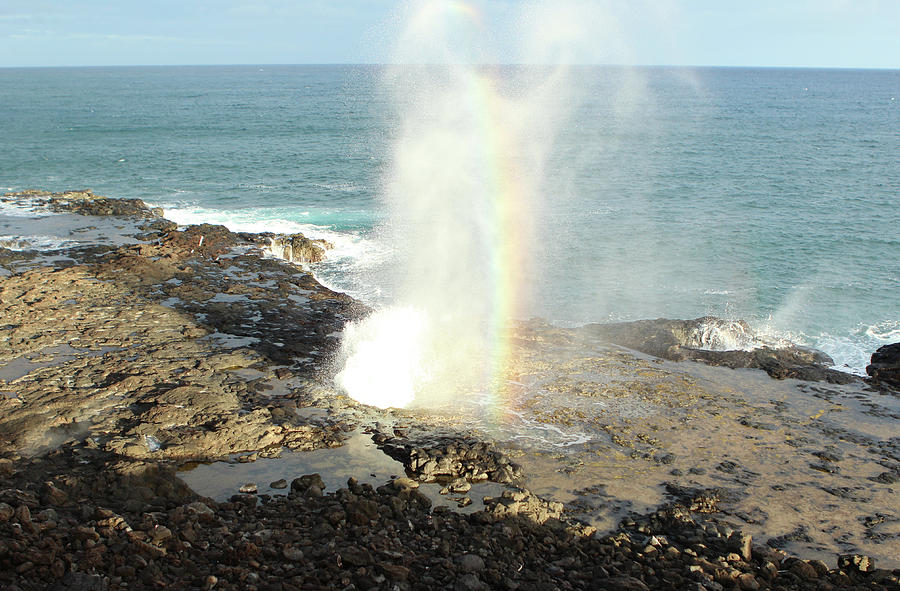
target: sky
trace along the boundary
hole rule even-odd
[[[487,51],[478,52],[481,60],[497,63],[527,63],[530,37],[552,26],[575,39],[566,59],[580,63],[659,65],[900,68],[900,0],[562,0],[540,2],[528,0],[439,0],[449,21],[463,17],[475,26]],[[237,64],[374,63],[396,62],[394,49],[401,21],[411,8],[436,0],[142,0],[0,0],[0,67],[57,66]],[[535,4],[570,19],[542,16],[529,28],[520,25]]]

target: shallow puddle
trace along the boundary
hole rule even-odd
[[[721,504],[722,516],[761,541],[787,535],[793,539],[778,541],[786,550],[833,564],[837,553],[862,553],[878,558],[880,567],[900,568],[900,507],[896,487],[876,478],[892,466],[900,466],[899,398],[869,390],[864,384],[836,385],[773,380],[762,371],[721,368],[692,363],[650,362],[597,351],[591,364],[589,351],[580,351],[585,360],[573,375],[562,351],[558,363],[546,363],[517,380],[535,384],[521,393],[517,410],[523,432],[510,437],[511,423],[492,430],[524,469],[528,488],[539,494],[569,504],[575,514],[607,532],[631,511],[643,513],[668,500],[667,483],[690,488],[721,488],[734,496]],[[583,436],[584,441],[564,446],[560,433]],[[593,375],[583,367],[592,364],[605,375]],[[534,424],[544,424],[543,432],[535,432]]]
[[[0,380],[8,383],[21,378],[38,369],[62,365],[78,357],[91,357],[100,356],[108,352],[119,350],[119,347],[102,347],[96,350],[75,348],[65,344],[46,348],[40,351],[12,359],[0,365]]]
[[[415,411],[416,421],[492,440],[524,469],[524,486],[547,499],[566,503],[573,516],[591,523],[602,532],[614,529],[630,512],[645,513],[672,499],[667,486],[722,489],[725,497],[719,516],[763,543],[772,538],[789,552],[835,563],[835,554],[860,553],[877,558],[881,567],[900,568],[900,507],[896,483],[891,485],[889,471],[900,467],[900,398],[869,390],[863,382],[843,386],[773,379],[760,370],[736,370],[693,363],[664,362],[589,342],[557,346],[547,344],[521,351],[503,397],[473,394],[455,407]]]
[[[403,465],[385,454],[373,443],[370,436],[356,431],[340,448],[327,448],[305,452],[285,452],[278,458],[261,458],[251,462],[217,462],[206,464],[190,464],[178,473],[180,477],[195,493],[223,502],[239,492],[240,487],[251,483],[257,485],[257,494],[284,495],[289,492],[291,480],[304,475],[318,473],[325,484],[327,493],[346,487],[349,477],[376,488],[406,474]],[[501,485],[489,483],[474,484],[467,495],[454,494],[440,495],[442,485],[437,483],[420,484],[419,490],[431,499],[433,506],[446,506],[461,512],[473,512],[483,508],[483,496],[498,497],[505,488]],[[466,495],[473,502],[466,507],[459,507],[459,503]],[[270,485],[280,480],[286,481],[286,487],[274,488]]]

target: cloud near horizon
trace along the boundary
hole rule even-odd
[[[300,2],[289,0],[160,0],[151,4],[101,0],[74,3],[68,0],[5,0],[0,8],[0,67],[31,66],[322,63],[380,63],[388,60],[404,2],[397,0],[307,0]],[[565,3],[527,0],[456,1],[447,4],[471,6],[484,15],[492,59],[502,63],[516,62],[521,35],[529,29],[514,20],[522,7],[536,7],[555,17],[545,22],[558,26],[572,26],[574,35],[584,23],[565,19],[563,4],[593,16],[589,19],[593,44],[571,58],[578,63],[630,63],[654,65],[863,67],[900,68],[900,38],[895,31],[900,19],[900,2],[881,0],[799,0],[789,3],[773,0],[736,4],[707,0],[639,0],[627,3],[604,0],[569,0]]]

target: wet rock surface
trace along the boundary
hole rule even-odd
[[[79,190],[60,192],[54,192],[34,190],[4,195],[4,200],[9,201],[19,200],[40,206],[45,206],[54,211],[61,212],[69,212],[81,215],[92,216],[108,216],[150,218],[162,218],[162,209],[150,209],[141,199],[109,198],[97,195],[90,190]]]
[[[278,236],[266,234],[261,234],[258,238],[269,239],[269,249],[278,257],[295,263],[314,263],[324,261],[327,250],[333,249],[333,244],[321,239],[313,240],[301,234],[296,234],[285,236]]]
[[[54,251],[0,249],[0,587],[11,589],[760,589],[898,589],[898,564],[885,559],[899,543],[895,485],[900,469],[899,439],[889,436],[894,406],[862,391],[802,383],[787,394],[740,402],[710,388],[706,378],[597,344],[581,332],[534,325],[517,330],[517,360],[509,383],[535,387],[508,404],[520,422],[483,425],[464,415],[369,409],[339,395],[329,386],[330,358],[344,323],[367,312],[363,305],[323,287],[301,267],[263,256],[272,237],[235,234],[220,226],[176,227],[140,202],[106,199],[87,192],[25,192],[1,197],[34,209],[59,209],[104,241],[77,240]],[[200,497],[177,476],[190,462],[224,459],[237,463],[342,446],[359,426],[384,453],[401,462],[401,472],[375,486],[351,479],[341,490],[328,489],[319,473],[241,482],[227,501]],[[463,514],[435,504],[422,488],[437,484],[464,500],[488,480],[509,487],[483,500],[483,509]],[[832,518],[803,527],[777,514],[779,500],[811,493]],[[615,483],[662,477],[668,482],[655,506],[627,503]],[[863,531],[871,546],[851,538],[826,562],[789,555],[835,536],[843,521],[849,536]],[[518,434],[556,436],[565,453],[538,452],[504,434],[507,426]],[[874,422],[863,431],[831,418],[850,398]],[[828,470],[787,466],[763,475],[753,457],[776,464],[786,449],[796,450],[785,462],[807,461]],[[599,532],[589,522],[605,510],[623,518]],[[678,444],[669,427],[678,422],[686,443]]]
[[[437,437],[430,435],[411,437],[403,433],[391,435],[375,430],[372,436],[373,440],[386,454],[402,463],[410,475],[422,482],[450,482],[460,479],[470,482],[489,481],[506,484],[513,484],[519,481],[522,475],[521,467],[510,459],[489,442],[462,437]]]
[[[890,387],[896,390],[900,390],[900,343],[894,343],[880,347],[872,356],[871,363],[866,368],[867,374],[872,378],[873,382]]]
[[[710,316],[690,320],[659,319],[609,324],[594,324],[584,327],[586,331],[609,342],[664,359],[675,361],[693,360],[715,366],[761,369],[776,379],[794,378],[809,381],[825,381],[843,385],[857,380],[855,376],[832,369],[833,360],[820,351],[791,344],[775,347],[763,343],[744,321],[728,321]]]
[[[296,266],[251,254],[252,244],[220,226],[202,225],[176,230],[143,204],[123,203],[81,192],[49,195],[49,208],[64,204],[68,209],[99,214],[92,206],[108,202],[100,211],[146,219],[137,243],[104,249],[68,249],[66,264],[40,265],[6,277],[0,287],[0,344],[0,364],[22,367],[24,375],[6,374],[0,384],[0,428],[10,448],[32,454],[63,440],[88,436],[101,448],[131,458],[210,460],[246,450],[312,449],[341,444],[340,425],[312,425],[284,408],[296,407],[296,391],[268,397],[263,382],[268,378],[309,379],[334,347],[343,324],[363,309],[346,296],[329,291]]]
[[[179,487],[171,472],[143,463],[108,463],[108,456],[64,446],[39,460],[34,459],[0,481],[0,582],[8,589],[82,588],[311,589],[721,589],[897,589],[899,572],[882,569],[866,555],[844,555],[836,569],[816,560],[803,560],[762,544],[709,514],[698,513],[680,502],[668,504],[650,514],[625,520],[615,533],[603,536],[575,529],[551,515],[538,519],[525,511],[487,511],[466,515],[431,508],[428,499],[404,484],[373,487],[350,480],[345,487],[322,495],[317,474],[299,476],[289,495],[257,500],[251,495],[237,495],[227,502],[198,499]],[[508,493],[496,506],[521,508],[537,501],[522,491]],[[101,477],[82,460],[104,463]]]

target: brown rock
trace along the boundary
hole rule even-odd
[[[873,559],[864,555],[846,554],[848,555],[840,555],[838,559],[838,568],[847,571],[865,573],[875,570],[875,563]]]
[[[58,488],[51,482],[47,482],[43,487],[42,492],[42,500],[47,504],[59,506],[68,502],[68,495],[62,490]]]
[[[401,565],[389,564],[382,564],[378,566],[387,577],[393,580],[400,581],[405,581],[409,577],[410,571],[408,568]]]
[[[295,561],[299,561],[303,559],[304,555],[301,549],[291,546],[286,546],[282,551],[282,555],[288,560]]]
[[[733,532],[729,538],[729,547],[733,550],[745,561],[750,561],[752,554],[752,535],[740,532]]]
[[[788,569],[789,571],[804,580],[813,580],[818,579],[819,574],[814,567],[805,561],[797,559],[791,563]]]
[[[374,559],[367,549],[355,546],[349,546],[341,550],[340,553],[341,558],[344,563],[354,566],[366,566],[374,563]]]

